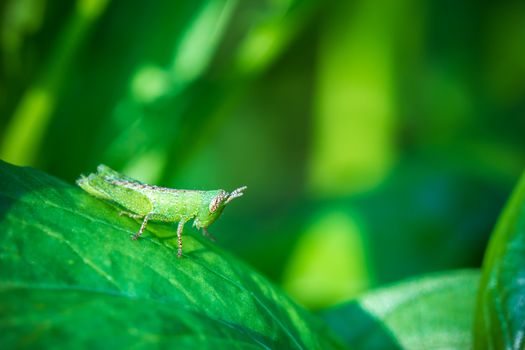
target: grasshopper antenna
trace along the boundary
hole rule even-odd
[[[247,186],[243,186],[239,188],[238,188],[230,193],[225,203],[226,204],[233,200],[234,199],[243,196],[243,191],[247,189]]]

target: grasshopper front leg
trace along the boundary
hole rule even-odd
[[[213,235],[209,233],[206,227],[203,227],[202,229],[202,233],[204,237],[206,237],[212,241],[216,241],[216,239]]]
[[[145,216],[142,224],[139,230],[132,238],[132,240],[137,240],[143,233],[146,228],[148,221],[150,217],[151,213]]]
[[[121,216],[127,216],[133,219],[144,219],[144,220],[138,233],[134,234],[132,238],[134,240],[138,239],[141,235],[144,230],[145,230],[148,219],[143,215],[133,213],[125,211],[120,211],[119,214]]]

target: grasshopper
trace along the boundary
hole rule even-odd
[[[146,228],[149,221],[167,222],[172,223],[178,222],[177,230],[178,248],[177,257],[182,257],[182,234],[185,223],[193,219],[193,226],[202,229],[203,235],[213,240],[215,239],[208,233],[207,229],[221,214],[226,205],[234,199],[242,196],[246,186],[241,187],[229,193],[221,189],[208,191],[173,189],[146,184],[121,174],[102,164],[97,167],[97,173],[93,173],[86,176],[81,175],[77,182],[80,187],[94,197],[108,201],[123,209],[120,214],[136,219],[141,219],[142,223],[139,230],[132,238],[134,240],[138,239]]]

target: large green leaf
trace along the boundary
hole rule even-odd
[[[479,274],[478,270],[460,270],[417,279],[373,292],[358,300],[346,303],[327,311],[323,315],[332,328],[343,337],[349,346],[358,349],[471,349],[471,333]]]
[[[474,344],[476,349],[525,349],[525,174],[514,192],[498,222],[496,229],[491,239],[484,263],[476,311],[475,334]]]
[[[140,224],[129,218],[118,216],[114,208],[88,195],[79,189],[33,169],[16,167],[0,161],[0,339],[0,347],[86,347],[93,348],[169,346],[180,348],[271,348],[328,349],[341,347],[337,338],[317,319],[296,305],[265,279],[203,238],[189,234],[184,235],[184,256],[176,259],[176,243],[173,237],[174,229],[170,225],[150,224],[144,238],[138,241],[130,241],[130,235],[138,229]]]

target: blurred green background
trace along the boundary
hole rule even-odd
[[[101,162],[144,181],[170,187],[204,189],[249,187],[245,197],[234,203],[210,229],[221,246],[239,256],[288,291],[298,302],[312,309],[331,305],[383,284],[426,272],[480,265],[486,243],[498,215],[525,164],[525,2],[433,1],[210,0],[170,1],[79,0],[75,1],[5,0],[0,3],[0,157],[8,162],[36,167],[72,183],[80,173],[89,173]]]

